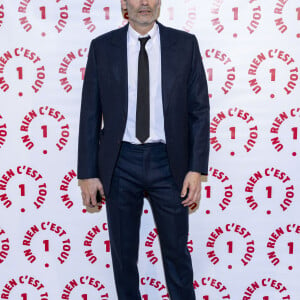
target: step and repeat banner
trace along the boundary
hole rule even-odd
[[[198,300],[259,300],[300,299],[300,186],[300,102],[299,78],[300,58],[300,2],[295,0],[163,0],[159,19],[163,24],[195,34],[198,39],[208,81],[211,107],[210,141],[211,147],[209,175],[203,180],[201,202],[190,206],[190,228],[188,244],[194,267],[194,287]],[[0,259],[0,299],[19,300],[49,300],[64,299],[77,300],[116,299],[104,200],[96,209],[88,209],[83,206],[76,176],[78,126],[82,84],[90,41],[98,35],[125,25],[119,0],[0,0]],[[142,300],[169,299],[163,272],[158,236],[148,200],[145,198],[140,237],[139,268]]]

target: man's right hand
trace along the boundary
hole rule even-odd
[[[98,190],[99,190],[102,197],[105,197],[104,193],[103,186],[99,178],[90,178],[88,179],[79,179],[78,181],[78,185],[79,185],[81,189],[81,193],[84,205],[90,207],[95,207],[97,204],[96,195]]]

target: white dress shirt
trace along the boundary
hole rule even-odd
[[[124,133],[123,140],[134,144],[140,144],[141,142],[135,137],[136,119],[137,91],[138,59],[140,48],[140,43],[138,38],[148,36],[152,37],[147,42],[145,47],[147,52],[149,63],[149,76],[150,98],[150,135],[146,142],[146,143],[157,142],[161,142],[165,143],[164,118],[163,113],[162,95],[161,76],[161,52],[159,28],[157,24],[155,23],[152,29],[147,34],[142,36],[129,25],[127,36],[127,52],[128,74],[128,111],[125,131]]]

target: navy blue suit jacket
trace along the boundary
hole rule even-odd
[[[99,36],[91,42],[83,85],[79,134],[78,163],[78,178],[82,179],[99,177],[103,185],[105,196],[109,193],[111,180],[125,129],[128,105],[127,49],[127,36],[128,24],[126,26]],[[196,171],[207,175],[209,147],[209,102],[206,78],[196,37],[192,34],[166,27],[159,23],[161,47],[162,93],[165,131],[167,150],[171,171],[180,190],[187,171]],[[102,115],[104,126],[101,130]]]

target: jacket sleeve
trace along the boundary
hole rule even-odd
[[[204,175],[207,175],[208,171],[209,143],[209,127],[210,117],[209,113],[210,111],[207,82],[205,72],[203,65],[197,40],[195,36],[193,36],[193,52],[191,65],[191,69],[188,82],[188,102],[189,124],[189,170],[199,172]]]
[[[95,54],[94,41],[92,41],[90,46],[83,84],[82,93],[79,127],[78,154],[78,158],[77,175],[78,179],[82,179],[99,177],[98,168],[98,158],[99,136],[101,127],[102,115],[101,100],[100,102],[99,80],[97,70],[97,63]]]

